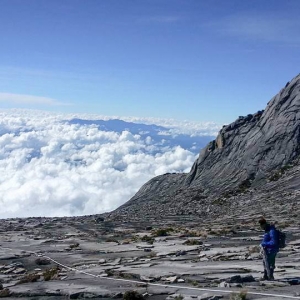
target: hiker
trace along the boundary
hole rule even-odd
[[[275,226],[270,224],[263,218],[262,217],[259,221],[260,226],[265,232],[261,245],[262,249],[263,258],[264,270],[264,274],[262,280],[274,280],[274,276],[275,262],[276,256],[279,250],[278,237],[278,232],[275,227]]]

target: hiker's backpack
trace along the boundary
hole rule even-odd
[[[286,246],[286,234],[280,230],[277,229],[278,241],[278,245],[280,249],[285,248]]]

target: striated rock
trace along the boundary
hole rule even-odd
[[[155,281],[154,278],[152,278],[145,276],[140,276],[140,280],[146,282],[154,282]]]
[[[255,114],[244,117],[240,117],[234,122],[227,126],[223,127],[218,136],[216,141],[214,141],[201,152],[191,171],[188,175],[186,181],[188,185],[199,185],[210,191],[214,192],[216,188],[226,190],[230,188],[236,188],[240,185],[260,184],[267,174],[276,169],[284,166],[295,159],[299,154],[299,147],[298,140],[300,132],[299,130],[300,118],[299,110],[300,106],[300,76],[297,76],[269,102],[266,109]],[[216,148],[211,145],[216,143]]]
[[[27,271],[23,268],[17,268],[13,271],[12,272],[12,273],[17,274],[23,274]]]
[[[177,282],[178,277],[176,276],[169,276],[171,277],[162,278],[162,280],[168,282],[169,283],[173,283]]]
[[[298,160],[300,152],[300,75],[298,75],[281,90],[268,104],[265,110],[239,118],[232,123],[223,127],[215,140],[210,142],[201,152],[188,174],[165,174],[154,178],[142,186],[133,198],[109,215],[110,220],[125,219],[131,219],[187,215],[197,215],[203,217],[219,214],[226,214],[228,209],[241,198],[248,196],[245,202],[258,201],[259,196],[263,194],[267,184],[280,180],[286,172],[298,166]],[[281,186],[282,193],[300,188],[299,173],[295,170],[292,178]],[[258,195],[256,200],[251,199]],[[268,193],[272,190],[268,188]]]

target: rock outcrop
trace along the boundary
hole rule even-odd
[[[250,114],[245,117],[239,117],[236,121],[229,125],[222,128],[216,140],[211,142],[201,153],[187,177],[186,182],[187,185],[199,185],[211,192],[217,190],[226,190],[236,187],[241,184],[261,184],[271,171],[285,166],[298,157],[300,149],[300,76],[297,76],[269,102],[265,111],[260,111],[252,115]]]
[[[178,214],[181,207],[188,208],[185,212],[190,214],[199,213],[203,214],[209,212],[212,202],[220,199],[238,195],[252,189],[258,189],[257,193],[279,172],[288,169],[297,164],[297,160],[300,153],[300,75],[298,75],[281,90],[268,104],[265,110],[239,118],[234,122],[222,128],[216,139],[210,142],[202,151],[188,174],[166,174],[154,178],[144,185],[133,198],[114,212],[111,216],[127,215],[133,212],[141,215],[153,211],[153,215]]]

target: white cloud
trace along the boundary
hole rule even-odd
[[[0,185],[0,199],[1,207],[0,218],[38,216],[67,216],[100,213],[114,209],[131,198],[144,183],[153,177],[168,172],[188,172],[197,156],[197,152],[192,152],[180,146],[163,146],[156,142],[150,136],[135,134],[125,130],[121,132],[105,131],[100,130],[98,126],[92,124],[88,125],[73,124],[68,121],[76,115],[63,115],[39,111],[21,110],[0,110]]]
[[[221,127],[221,125],[214,122],[203,122],[185,121],[181,121],[173,119],[149,118],[136,117],[132,116],[133,117],[112,116],[108,117],[108,116],[86,114],[82,114],[78,115],[72,114],[74,115],[69,115],[70,118],[73,117],[73,118],[80,117],[84,119],[96,120],[100,119],[104,120],[119,119],[130,122],[137,123],[141,123],[150,125],[153,124],[166,127],[170,129],[168,133],[160,131],[160,134],[165,134],[169,135],[173,133],[174,135],[179,134],[188,134],[192,136],[213,136],[217,135]]]
[[[56,106],[71,105],[68,103],[63,103],[51,98],[38,96],[20,94],[8,93],[0,93],[0,102],[7,102],[15,104],[32,104],[45,105]]]

